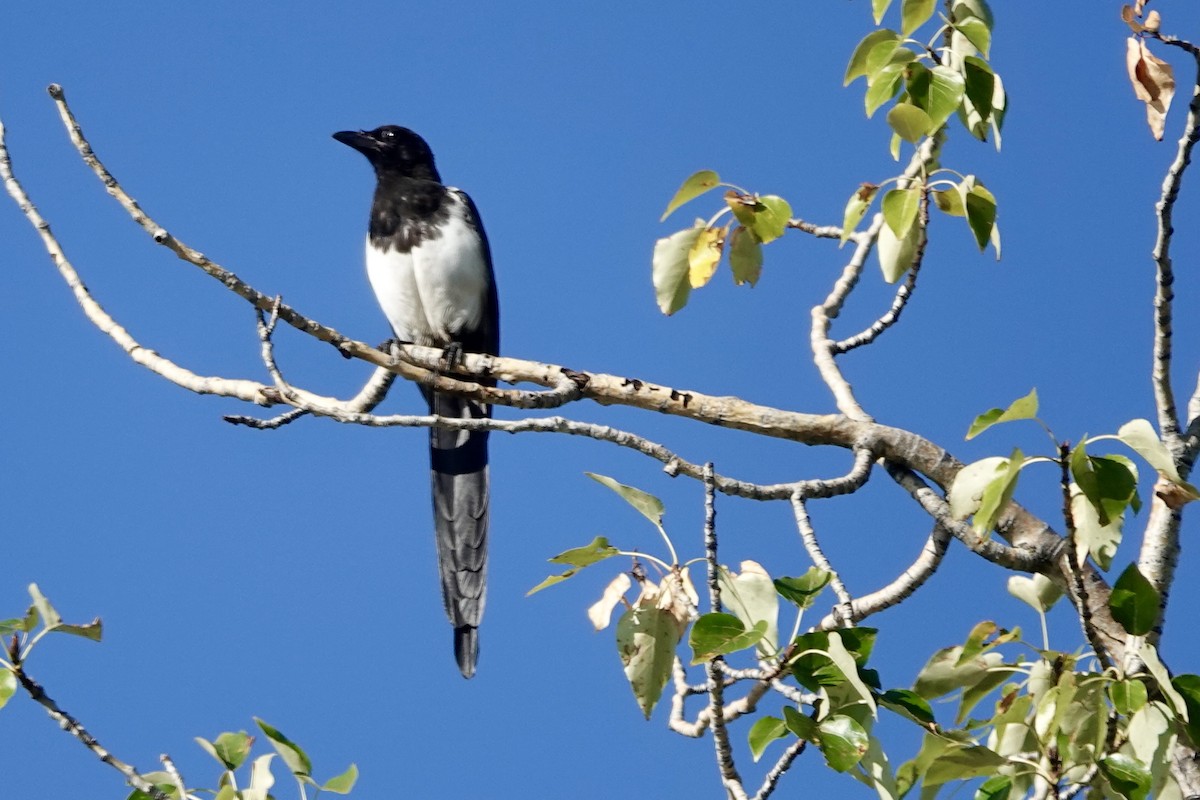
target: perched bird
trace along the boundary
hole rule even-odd
[[[466,193],[442,183],[430,147],[419,135],[404,127],[388,125],[369,131],[341,131],[332,137],[362,153],[374,168],[377,182],[371,209],[366,247],[366,265],[369,281],[396,337],[402,342],[448,349],[450,364],[463,352],[497,354],[499,347],[499,307],[489,246],[477,209]],[[484,610],[489,512],[488,431],[469,432],[430,428],[431,471],[435,532],[444,605],[454,629],[455,653],[461,673],[469,679],[475,672],[478,654],[478,628]],[[421,388],[432,414],[449,418],[480,418],[492,415],[488,404]]]

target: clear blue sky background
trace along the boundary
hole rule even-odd
[[[716,207],[707,199],[661,226],[659,213],[683,177],[704,167],[753,190],[784,195],[802,218],[834,224],[854,187],[894,175],[883,119],[864,120],[861,84],[840,88],[850,49],[871,27],[868,3],[568,5],[362,2],[351,4],[82,4],[57,1],[6,7],[0,56],[0,104],[17,170],[98,299],[146,345],[200,373],[264,378],[249,307],[144,237],[73,154],[44,86],[60,81],[102,158],[158,221],[253,284],[353,337],[377,342],[388,334],[360,264],[371,177],[365,161],[329,137],[336,130],[400,122],[427,136],[447,180],[472,192],[488,225],[501,289],[505,353],[814,412],[834,410],[809,361],[807,310],[825,294],[847,254],[797,233],[770,247],[759,287],[735,288],[725,272],[672,319],[657,312],[648,275],[653,241]],[[622,546],[658,552],[653,528],[582,472],[604,472],[664,497],[669,531],[687,556],[700,554],[701,489],[637,455],[598,443],[545,436],[494,437],[491,587],[478,677],[465,683],[455,669],[435,576],[423,431],[361,430],[313,419],[270,433],[228,426],[220,415],[250,411],[232,402],[191,395],[139,368],[86,322],[25,221],[6,199],[0,213],[0,328],[5,354],[0,510],[5,532],[0,617],[20,614],[35,580],[70,620],[105,619],[102,645],[60,636],[41,645],[28,669],[116,755],[148,770],[168,751],[194,785],[211,785],[217,770],[190,740],[268,720],[309,749],[323,778],[359,763],[358,797],[506,797],[719,796],[710,741],[689,741],[665,730],[666,707],[643,722],[619,667],[611,631],[592,633],[583,612],[617,569],[610,564],[527,600],[551,555],[604,534]],[[973,415],[1039,387],[1045,418],[1067,439],[1153,415],[1149,390],[1152,206],[1174,145],[1153,143],[1124,75],[1124,29],[1115,3],[1068,11],[1000,8],[993,59],[1013,98],[1002,155],[954,130],[943,161],[981,176],[999,197],[1005,260],[977,254],[963,225],[936,223],[918,294],[902,325],[876,347],[842,361],[866,408],[884,423],[913,427],[966,459],[1047,445],[1034,426],[1008,426],[967,444],[961,438]],[[986,618],[1036,631],[1035,615],[1004,592],[1005,578],[955,547],[940,573],[911,602],[879,616],[878,666],[888,686],[909,685],[926,657]],[[857,593],[880,587],[917,555],[930,524],[880,472],[860,496],[815,504],[813,514],[831,559]],[[0,775],[11,798],[123,797],[121,780],[20,697],[0,712]],[[581,403],[566,414],[629,428],[737,477],[772,482],[844,472],[847,456]],[[807,569],[786,505],[722,499],[718,507],[724,559],[758,558],[777,576]],[[1178,383],[1186,398],[1197,364],[1195,195],[1178,207]],[[369,371],[288,330],[277,341],[281,365],[297,384],[347,396]],[[1184,554],[1164,651],[1176,670],[1200,672],[1200,649],[1188,640],[1197,568]],[[782,791],[868,796],[809,752]],[[878,314],[891,297],[873,265],[838,332],[853,333]],[[1033,472],[1018,498],[1054,520],[1053,475]],[[1167,29],[1200,40],[1200,11],[1182,2],[1162,4]],[[898,764],[914,743],[903,722],[886,721]],[[1054,645],[1073,650],[1079,630],[1067,614],[1056,618]],[[397,385],[387,410],[420,412],[417,391]],[[1168,140],[1178,132],[1183,102],[1169,120]],[[1191,66],[1170,53],[1186,85]]]

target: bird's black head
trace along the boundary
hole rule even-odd
[[[435,166],[432,152],[425,140],[410,129],[394,125],[385,125],[370,131],[343,131],[333,134],[333,138],[357,150],[367,158],[379,175],[391,174],[401,177],[440,180]]]

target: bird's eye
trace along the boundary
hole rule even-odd
[[[381,131],[381,138],[386,139],[391,139],[395,138],[395,131],[389,129]]]

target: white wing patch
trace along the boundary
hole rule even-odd
[[[469,220],[469,207],[453,189],[449,197],[449,218],[443,223],[440,237],[420,243],[408,253],[401,253],[394,249],[382,252],[373,247],[368,236],[366,248],[367,273],[378,302],[387,317],[396,336],[402,340],[430,346],[441,346],[460,339],[462,333],[478,329],[485,311],[489,277],[481,239]]]

